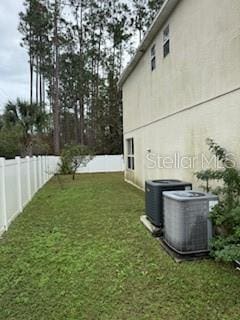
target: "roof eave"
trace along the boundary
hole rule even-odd
[[[125,82],[137,65],[139,61],[142,57],[148,48],[151,44],[157,34],[172,12],[180,0],[166,0],[161,9],[152,23],[149,29],[145,35],[141,43],[137,49],[133,57],[121,75],[119,80],[118,83],[119,88],[123,88],[122,87]]]

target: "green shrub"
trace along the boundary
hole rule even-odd
[[[86,166],[89,161],[93,158],[91,151],[87,146],[81,145],[66,145],[62,151],[61,154],[61,161],[59,167],[59,173],[65,175],[71,174],[74,181],[77,170],[80,166]]]
[[[4,157],[8,159],[15,158],[15,156],[21,156],[23,147],[21,142],[22,136],[22,132],[21,128],[17,127],[10,127],[8,128],[2,128],[0,131],[0,157]]]
[[[240,258],[240,173],[239,169],[235,167],[234,163],[227,154],[226,150],[209,138],[207,141],[210,150],[222,164],[222,170],[214,170],[210,169],[196,173],[197,178],[205,182],[206,184],[205,189],[208,191],[213,189],[210,186],[210,181],[214,180],[222,182],[215,191],[219,196],[219,202],[217,206],[216,205],[211,213],[211,218],[216,228],[216,235],[212,242],[212,248],[211,252],[212,256],[219,260],[229,262]]]

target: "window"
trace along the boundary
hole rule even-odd
[[[170,34],[169,25],[164,29],[163,34],[163,53],[164,59],[170,52]]]
[[[153,71],[156,67],[156,49],[154,44],[151,49],[151,70]]]
[[[132,138],[128,139],[127,140],[127,169],[129,170],[133,170],[135,169],[135,165],[134,150],[134,139]]]

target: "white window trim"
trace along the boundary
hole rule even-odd
[[[134,138],[128,138],[127,140],[126,138],[127,150],[127,159],[126,159],[127,161],[126,165],[127,171],[134,171],[135,169],[135,159]],[[129,159],[131,159],[131,165],[130,165],[131,167],[129,168]],[[129,147],[130,145],[130,149]]]
[[[168,23],[164,28],[163,31],[163,58],[166,58],[170,53],[170,27]],[[168,42],[169,44],[169,53],[165,56],[164,54],[165,46]],[[165,32],[168,31],[167,33]]]

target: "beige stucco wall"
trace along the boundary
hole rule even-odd
[[[197,185],[193,178],[193,172],[199,169],[201,161],[196,163],[193,169],[176,168],[176,169],[149,168],[153,163],[146,159],[146,155],[152,159],[156,159],[156,154],[163,156],[174,156],[176,152],[183,156],[195,156],[208,151],[205,142],[207,137],[213,138],[232,152],[240,159],[240,37],[240,0],[182,0],[165,23],[170,25],[171,53],[167,58],[163,60],[162,47],[162,31],[160,31],[154,42],[156,46],[157,67],[153,73],[150,68],[150,49],[146,52],[136,68],[129,77],[123,87],[124,131],[124,139],[135,137],[135,172],[126,171],[126,179],[142,187],[146,179],[157,178],[178,178],[193,181]],[[148,148],[152,152],[147,152]]]

